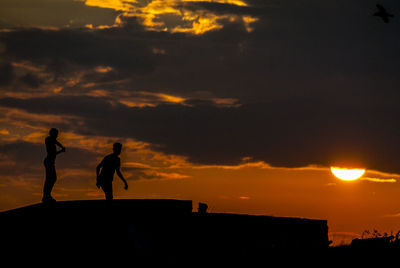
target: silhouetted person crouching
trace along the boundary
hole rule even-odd
[[[105,157],[96,168],[97,180],[96,186],[104,191],[106,200],[113,200],[113,192],[112,185],[114,173],[115,171],[117,174],[124,183],[125,184],[124,189],[126,190],[128,189],[128,185],[122,174],[120,170],[120,160],[119,156],[121,152],[122,148],[122,144],[116,142],[113,146],[113,153]]]
[[[52,128],[49,132],[49,136],[45,140],[47,155],[44,160],[44,164],[46,172],[45,183],[44,182],[43,195],[42,202],[45,203],[50,202],[54,202],[56,201],[51,195],[52,190],[57,179],[55,165],[56,155],[62,152],[65,152],[65,147],[57,141],[58,134],[58,130],[56,128]],[[57,145],[62,150],[57,151]]]

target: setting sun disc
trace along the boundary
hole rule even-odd
[[[365,173],[365,169],[351,169],[335,167],[331,167],[331,172],[338,178],[345,181],[353,181],[360,178]]]

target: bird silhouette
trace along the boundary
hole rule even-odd
[[[375,16],[382,18],[382,19],[385,23],[389,23],[389,19],[390,17],[393,18],[394,16],[393,14],[389,14],[383,6],[379,4],[376,5],[379,11],[373,14]]]

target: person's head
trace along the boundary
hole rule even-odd
[[[119,155],[121,152],[122,148],[122,144],[117,142],[118,143],[114,143],[113,146],[113,152],[117,155]]]
[[[49,132],[49,135],[54,138],[57,138],[58,136],[58,130],[55,128],[51,128]]]

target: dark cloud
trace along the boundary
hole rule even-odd
[[[9,143],[0,145],[0,154],[2,158],[15,163],[12,165],[0,165],[0,172],[4,175],[14,176],[17,175],[28,175],[31,177],[38,177],[42,178],[44,175],[44,171],[43,160],[46,155],[45,146],[41,144],[37,144],[20,141]],[[97,155],[94,153],[80,148],[72,147],[67,147],[67,153],[59,155],[59,161],[57,161],[57,168],[90,168],[94,169]]]
[[[197,36],[165,32],[146,31],[133,18],[124,18],[123,27],[99,30],[72,29],[55,31],[32,29],[23,29],[1,33],[0,39],[7,47],[6,60],[23,60],[46,65],[48,70],[59,75],[77,72],[98,66],[111,66],[113,71],[105,73],[90,73],[83,77],[84,82],[97,82],[111,93],[111,97],[94,98],[86,96],[58,96],[25,100],[9,98],[0,100],[0,106],[20,108],[33,113],[79,116],[84,125],[68,125],[69,130],[79,133],[108,136],[130,137],[151,143],[159,151],[186,156],[193,162],[218,164],[237,163],[246,155],[276,166],[296,167],[312,164],[330,165],[340,160],[348,163],[359,162],[369,168],[385,171],[400,172],[396,160],[400,151],[398,116],[400,55],[398,47],[400,20],[386,25],[372,16],[376,3],[372,1],[335,1],[330,3],[310,0],[294,1],[271,1],[251,0],[249,8],[205,3],[188,3],[191,9],[213,10],[220,13],[247,14],[258,17],[250,33],[241,21],[222,21],[224,28]],[[161,92],[186,97],[185,105],[167,105],[161,102],[156,107],[130,108],[118,103],[112,91],[123,89],[129,91]],[[229,107],[218,107],[208,100],[196,99],[198,93],[205,92],[207,96],[236,99],[241,106]],[[394,13],[400,9],[400,4],[395,1],[385,1],[384,5]]]
[[[154,179],[158,179],[162,178],[160,176],[156,176],[152,170],[148,168],[130,167],[123,167],[123,173],[128,172],[132,174],[126,178],[128,179],[126,180],[137,180],[141,179],[148,180]]]
[[[10,84],[13,80],[15,75],[14,74],[12,65],[8,62],[1,62],[0,60],[0,86],[5,86]]]
[[[6,56],[15,60],[29,60],[37,64],[46,64],[48,72],[53,72],[60,76],[100,65],[114,67],[113,71],[106,74],[88,74],[85,81],[101,83],[126,79],[122,83],[106,85],[109,90],[123,86],[130,90],[153,91],[165,90],[180,95],[190,95],[194,92],[205,91],[212,92],[215,96],[236,98],[243,102],[266,100],[296,95],[308,95],[337,96],[338,91],[353,91],[356,95],[363,91],[376,91],[378,86],[383,85],[386,91],[397,90],[400,56],[397,52],[397,33],[391,24],[385,28],[369,14],[376,6],[354,1],[346,6],[344,0],[333,4],[324,4],[313,1],[302,1],[296,4],[284,3],[263,5],[251,2],[252,8],[237,7],[212,3],[187,3],[195,6],[220,7],[229,8],[230,12],[245,11],[260,19],[253,25],[254,31],[249,34],[242,23],[225,21],[223,29],[198,36],[145,31],[133,18],[122,17],[124,26],[119,28],[99,30],[74,29],[55,31],[31,29],[19,30],[2,34],[0,38],[7,46]],[[154,49],[163,50],[164,54],[154,54]]]
[[[20,81],[21,81],[25,84],[32,88],[38,88],[42,82],[42,80],[36,75],[32,73],[29,73],[25,75],[21,77],[20,76]]]
[[[185,178],[189,177],[183,174],[173,173],[160,172],[156,170],[150,168],[134,167],[122,167],[124,175],[125,173],[126,175],[129,171],[129,176],[125,178],[127,178],[127,180],[145,180],[166,179],[179,179]]]
[[[153,34],[158,41],[158,46],[167,52],[159,59],[157,67],[149,76],[139,76],[130,84],[132,88],[139,88],[150,91],[156,88],[167,88],[173,92],[188,94],[200,91],[208,91],[220,96],[237,98],[242,102],[248,102],[296,96],[305,96],[336,97],[343,93],[351,92],[355,95],[360,95],[366,92],[378,95],[397,90],[400,59],[397,47],[398,41],[397,30],[400,24],[396,22],[390,25],[383,25],[372,16],[375,6],[374,2],[356,1],[341,1],[329,4],[316,1],[301,1],[297,3],[283,2],[261,6],[258,2],[250,9],[259,20],[253,24],[254,32],[248,33],[241,22],[225,22],[223,29],[207,33],[201,36],[185,36],[165,33]]]
[[[14,61],[29,61],[35,64],[47,66],[46,72],[53,73],[56,78],[78,73],[99,66],[109,66],[113,68],[112,72],[97,75],[89,74],[85,77],[88,82],[106,82],[125,79],[124,86],[130,90],[155,91],[166,88],[175,93],[202,91],[215,91],[220,96],[228,90],[236,96],[238,82],[232,89],[233,82],[226,83],[224,73],[234,70],[238,63],[231,62],[226,60],[232,57],[236,59],[239,54],[237,44],[246,32],[242,22],[225,22],[226,26],[218,35],[208,34],[199,37],[183,34],[174,34],[163,32],[147,32],[137,22],[135,18],[122,17],[123,27],[100,30],[76,29],[51,30],[35,29],[24,29],[5,32],[0,35],[0,41],[4,43],[7,48],[5,57]],[[208,82],[215,79],[215,85]],[[157,50],[164,53],[156,53]],[[245,81],[253,79],[249,77]],[[113,86],[107,86],[112,90]]]
[[[2,155],[2,158],[12,162],[14,165],[9,164],[0,166],[2,175],[16,175],[29,174],[34,177],[38,175],[40,168],[41,162],[44,160],[41,156],[41,150],[37,145],[25,142],[13,142],[15,143],[4,144],[0,146],[0,155]]]
[[[0,36],[0,40],[4,42],[7,48],[5,57],[16,60],[27,60],[37,64],[43,64],[48,67],[48,71],[58,73],[76,71],[82,68],[101,66],[108,66],[140,73],[151,71],[154,67],[153,53],[146,43],[136,38],[125,33],[121,33],[122,29],[111,29],[95,31],[82,29],[76,30],[59,30],[59,31],[35,29],[27,29],[4,33]]]
[[[361,164],[374,169],[393,172],[400,172],[396,160],[400,151],[397,120],[400,112],[396,101],[383,105],[377,104],[366,110],[364,106],[350,103],[323,101],[318,99],[296,98],[278,102],[247,104],[234,108],[223,108],[205,104],[196,106],[172,105],[161,105],[154,107],[134,108],[108,103],[105,99],[85,97],[54,97],[27,100],[13,99],[0,99],[0,106],[20,108],[35,113],[67,114],[82,117],[85,123],[83,129],[74,129],[78,132],[86,128],[90,129],[94,135],[128,137],[151,143],[154,149],[168,153],[186,156],[193,162],[207,164],[230,164],[239,163],[243,157],[251,157],[255,160],[262,160],[274,166],[297,167],[313,164],[322,165],[331,165],[341,161],[352,164]]]

